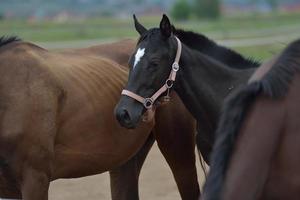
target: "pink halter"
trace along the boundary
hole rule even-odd
[[[153,105],[157,98],[166,91],[168,91],[166,96],[165,97],[165,101],[169,101],[170,97],[169,96],[169,90],[171,89],[176,78],[176,74],[179,69],[179,62],[181,54],[182,46],[180,40],[175,36],[178,45],[176,55],[175,60],[172,65],[172,69],[170,73],[169,78],[166,80],[164,85],[150,97],[145,98],[128,90],[123,90],[121,94],[124,95],[128,96],[134,99],[143,104],[143,106],[147,109],[148,115],[151,115],[147,118],[151,118],[151,119],[143,120],[146,121],[151,120],[153,116],[154,116],[154,113],[149,113],[149,111],[153,111]]]

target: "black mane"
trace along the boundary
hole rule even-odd
[[[186,31],[181,29],[177,29],[172,25],[172,32],[186,45],[190,48],[198,51],[232,68],[240,69],[257,68],[261,63],[251,58],[245,58],[240,54],[226,47],[219,45],[215,42],[204,35],[199,33],[195,33],[191,31]],[[160,28],[152,28],[139,37],[138,43],[160,32]]]
[[[191,48],[199,51],[225,64],[230,67],[240,69],[245,69],[250,68],[257,67],[261,64],[260,63],[251,58],[246,58],[244,57],[240,54],[230,49],[223,46],[219,45],[215,42],[204,35],[203,34],[195,33],[191,31],[187,31],[180,29],[176,29],[173,25],[173,33],[185,44]]]
[[[0,38],[0,47],[4,46],[13,42],[20,41],[22,40],[18,37],[16,36],[3,36],[1,37]]]
[[[231,157],[233,147],[243,121],[250,107],[258,96],[262,94],[274,99],[281,98],[287,94],[290,83],[293,78],[295,73],[300,71],[300,40],[297,40],[289,45],[281,54],[275,62],[271,69],[266,74],[262,79],[251,83],[248,85],[242,87],[236,91],[225,100],[217,131],[216,132],[216,140],[211,157],[211,165],[210,172],[204,190],[204,196],[206,200],[215,200],[219,199],[222,191],[222,187],[225,176],[225,173]]]

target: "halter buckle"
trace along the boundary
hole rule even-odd
[[[173,87],[174,81],[170,79],[167,79],[165,83],[167,88],[169,89]]]
[[[172,69],[175,73],[176,72],[179,70],[179,64],[176,62],[175,61],[172,65]]]
[[[145,98],[144,103],[143,104],[146,109],[148,109],[152,108],[153,104],[153,102],[152,98]]]

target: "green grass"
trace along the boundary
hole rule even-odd
[[[243,55],[247,57],[250,57],[255,59],[259,61],[263,61],[272,57],[276,54],[283,50],[286,46],[287,45],[279,44],[275,44],[271,45],[264,45],[258,46],[244,47],[232,48],[237,51]]]
[[[69,21],[64,23],[60,23],[49,21],[41,21],[31,22],[22,20],[0,21],[0,35],[17,35],[26,40],[33,41],[63,41],[74,40],[115,38],[134,37],[138,36],[134,29],[132,18],[125,19],[103,18],[97,18],[78,21]],[[286,34],[291,30],[285,30],[285,27],[296,27],[300,28],[299,20],[300,14],[280,14],[273,16],[261,16],[260,18],[251,16],[243,17],[229,17],[221,19],[217,21],[202,21],[195,19],[183,22],[172,22],[177,26],[188,30],[192,30],[206,34],[215,39],[241,38],[256,37],[263,35],[268,36],[271,34]],[[155,17],[141,17],[140,20],[146,27],[157,27],[160,20],[160,16]],[[279,26],[279,30],[271,32],[267,30],[274,28],[278,29]]]
[[[114,39],[128,37],[137,38],[138,36],[134,28],[132,19],[97,18],[78,21],[70,21],[63,23],[59,23],[51,21],[41,21],[31,22],[22,20],[0,21],[0,35],[17,35],[25,40],[36,42],[67,41],[93,39],[100,39],[102,40],[116,38]],[[196,19],[192,19],[188,21],[178,21],[172,22],[178,27],[202,33],[214,39],[237,39],[261,37],[269,37],[273,35],[284,35],[300,32],[300,26],[299,22],[300,14],[276,14],[278,15],[256,16],[247,16],[229,17],[221,19],[217,21],[201,21]],[[271,45],[264,45],[248,47],[233,48],[247,57],[252,57],[261,61],[270,58],[286,46],[282,44],[273,44]],[[160,20],[160,16],[154,17],[141,17],[140,22],[148,28],[158,26]]]

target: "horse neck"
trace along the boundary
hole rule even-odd
[[[233,50],[223,46],[219,45],[204,35],[187,31],[185,31],[178,29],[175,33],[180,40],[190,48],[196,50],[217,60],[231,67],[232,68],[237,68],[242,69],[258,67],[260,63],[252,59],[246,58],[241,55]]]
[[[211,125],[215,127],[220,110],[223,100],[230,92],[234,88],[241,84],[246,83],[253,71],[253,69],[241,70],[236,70],[223,65],[223,64],[207,56],[189,48],[183,44],[182,54],[180,60],[180,68],[175,90],[179,95],[188,109],[198,121],[203,121],[204,115],[212,123]]]

